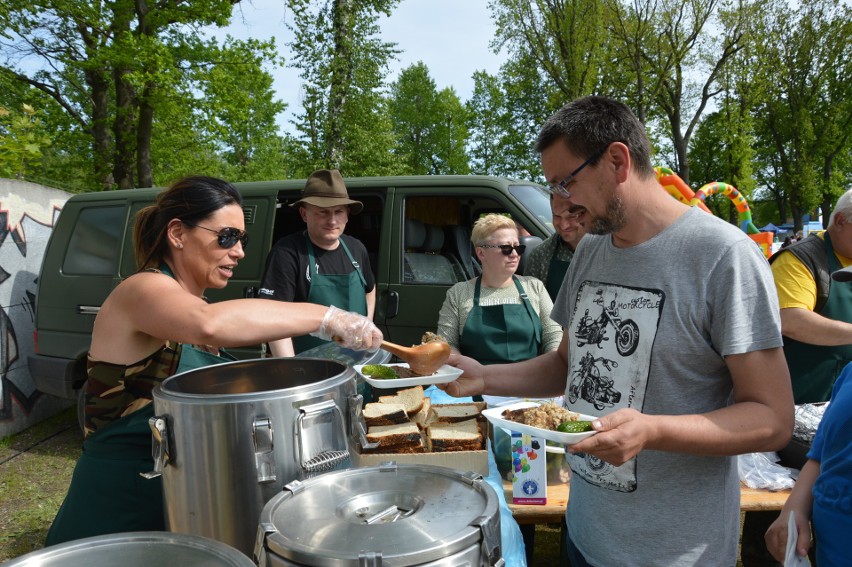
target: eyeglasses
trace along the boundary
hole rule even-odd
[[[565,198],[570,198],[571,194],[567,187],[581,171],[604,153],[606,149],[606,146],[597,151],[559,183],[553,185],[549,185],[548,188],[550,192]]]
[[[510,256],[513,251],[517,252],[518,255],[522,255],[526,249],[526,245],[514,245],[505,244],[501,245],[487,244],[483,244],[478,247],[485,248],[499,248],[503,255]]]
[[[220,247],[224,249],[229,249],[236,245],[238,241],[242,244],[243,249],[247,248],[248,238],[247,232],[233,227],[226,227],[218,231],[213,229],[183,221],[187,225],[191,227],[203,229],[217,234],[218,238],[217,242]]]

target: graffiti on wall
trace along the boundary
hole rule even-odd
[[[61,203],[46,199],[40,204],[34,197],[38,192],[34,190],[24,199],[25,190],[21,189],[15,193],[0,193],[0,308],[0,395],[0,421],[14,419],[13,409],[16,404],[28,416],[42,394],[35,389],[27,367],[27,358],[34,351],[33,339],[36,287],[41,263],[50,234],[61,209]]]

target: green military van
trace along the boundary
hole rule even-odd
[[[376,282],[375,321],[388,340],[401,344],[418,344],[424,331],[436,329],[439,310],[450,286],[478,275],[479,268],[469,240],[472,223],[483,214],[493,212],[509,213],[523,228],[521,239],[528,251],[553,232],[547,189],[533,183],[489,176],[352,177],[345,180],[351,198],[364,202],[364,211],[351,217],[344,232],[361,240],[369,251]],[[44,393],[73,399],[85,379],[85,361],[94,319],[104,299],[119,281],[135,272],[132,232],[133,220],[140,209],[153,202],[158,189],[136,189],[75,195],[67,201],[58,219],[45,252],[38,283],[35,319],[36,353],[27,360],[36,388]],[[251,243],[226,289],[207,291],[210,301],[256,296],[268,251],[277,239],[305,228],[296,209],[286,206],[297,200],[306,180],[236,183],[244,199],[245,222]],[[263,345],[230,351],[243,359],[263,356]]]

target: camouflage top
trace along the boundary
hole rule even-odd
[[[160,349],[138,362],[128,365],[115,364],[96,360],[90,357],[87,358],[87,370],[88,378],[85,389],[85,416],[84,435],[88,436],[103,427],[152,403],[152,391],[155,386],[176,372],[182,345],[167,342]]]
[[[524,275],[535,277],[546,283],[550,267],[550,262],[555,250],[556,252],[556,259],[562,261],[570,262],[573,257],[574,253],[570,248],[561,238],[558,233],[554,233],[535,248],[525,260]]]

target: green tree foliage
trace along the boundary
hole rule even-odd
[[[218,67],[257,66],[273,47],[262,42],[234,43],[222,48],[204,40],[199,31],[203,25],[224,25],[229,21],[234,0],[165,0],[154,4],[119,0],[110,3],[71,0],[7,1],[3,15],[8,23],[8,32],[0,41],[0,76],[39,89],[62,114],[51,109],[48,114],[57,120],[56,131],[62,133],[75,151],[89,162],[88,188],[151,186],[154,182],[153,155],[169,155],[170,150],[158,149],[155,132],[184,133],[185,141],[214,138],[205,132],[195,133],[223,118],[222,109],[210,121],[197,110],[193,97],[199,90],[215,96],[219,90],[210,81],[226,80],[230,73],[214,71]],[[164,174],[182,172],[199,156],[217,148],[194,148],[188,156],[170,154],[171,166],[156,166]],[[225,56],[229,49],[238,50],[238,56]],[[266,102],[268,97],[256,96],[251,99]],[[63,163],[63,155],[56,155],[57,162]],[[177,163],[186,156],[190,163]],[[206,66],[208,76],[198,71]],[[246,153],[245,147],[234,150]]]
[[[391,86],[389,102],[389,112],[392,120],[396,144],[395,151],[405,164],[407,173],[417,175],[430,173],[433,163],[434,148],[433,144],[437,99],[436,86],[425,64],[420,61],[403,70],[396,81]]]
[[[299,133],[294,158],[298,169],[305,175],[318,168],[338,168],[347,175],[392,174],[399,171],[400,165],[392,156],[393,139],[383,96],[383,83],[389,60],[397,53],[392,45],[379,40],[376,20],[380,14],[387,14],[400,0],[329,0],[319,3],[306,0],[287,0],[293,12],[293,22],[287,26],[295,34],[291,46],[295,53],[292,65],[301,71],[303,96],[302,110],[294,123]]]
[[[835,169],[837,158],[849,152],[852,131],[852,9],[845,3],[833,0],[805,0],[794,6],[779,2],[765,13],[757,40],[759,63],[753,70],[764,91],[756,112],[758,139],[767,154],[774,154],[777,185],[787,201],[797,229],[801,227],[801,216],[821,205],[826,219],[830,211],[830,205],[846,187],[848,173]]]
[[[47,135],[35,109],[27,104],[22,104],[20,111],[11,111],[0,106],[0,177],[23,179],[28,171],[41,160],[43,147],[50,144],[50,139]]]

